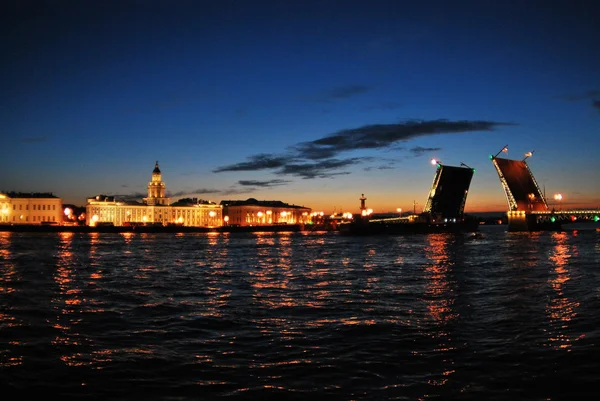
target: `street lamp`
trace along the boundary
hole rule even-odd
[[[554,199],[558,202],[559,208],[559,210],[561,210],[561,206],[559,205],[562,203],[560,203],[563,197],[562,194],[559,193],[554,195]]]

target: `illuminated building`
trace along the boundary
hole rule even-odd
[[[63,218],[62,203],[62,199],[57,197],[50,193],[23,193],[9,192],[7,193],[0,193],[0,224],[38,224],[60,224]]]
[[[253,198],[250,198],[244,201],[236,200],[224,200],[220,203],[223,208],[223,212],[225,224],[236,226],[253,226],[268,225],[291,224],[308,224],[311,220],[311,209],[302,206],[290,205],[280,201],[259,201]]]
[[[87,199],[86,212],[86,225],[101,225],[127,226],[132,225],[177,225],[199,227],[217,227],[222,225],[222,206],[212,202],[194,199],[179,201],[171,205],[169,198],[165,196],[166,187],[162,179],[162,175],[157,162],[152,173],[152,178],[148,185],[148,196],[143,199],[143,203],[132,201],[124,201],[118,200],[113,196],[100,195]]]

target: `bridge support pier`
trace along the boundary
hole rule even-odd
[[[528,216],[525,211],[507,211],[508,223],[508,231],[513,232],[526,231],[530,231],[532,228]]]

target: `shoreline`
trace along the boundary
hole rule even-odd
[[[318,227],[307,226],[300,224],[291,224],[289,225],[255,226],[232,226],[210,227],[170,226],[98,226],[94,227],[88,226],[35,225],[0,225],[0,232],[57,233],[63,232],[82,233],[237,233],[260,232],[280,232],[321,231],[334,231],[325,227]]]

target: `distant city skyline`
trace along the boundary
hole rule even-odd
[[[600,189],[597,185],[600,168],[600,55],[598,48],[600,3],[583,1],[424,2],[386,1],[219,1],[9,1],[3,6],[1,43],[3,54],[0,116],[3,150],[0,160],[0,191],[51,192],[69,204],[84,205],[87,198],[98,194],[143,198],[157,159],[171,200],[193,197],[219,202],[226,199],[278,200],[327,212],[358,211],[362,193],[375,213],[424,208],[434,175],[431,157],[456,167],[462,162],[476,170],[464,212],[506,211],[507,203],[496,172],[488,156],[508,147],[501,157],[521,159],[534,150],[527,162],[550,203],[581,208],[600,208]]]

